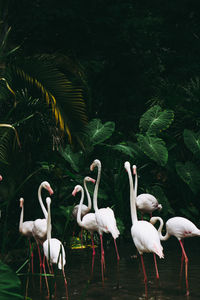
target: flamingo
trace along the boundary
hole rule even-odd
[[[124,164],[124,166],[128,174],[129,181],[130,187],[130,204],[131,216],[132,222],[131,233],[133,240],[134,243],[141,257],[141,261],[143,270],[145,286],[146,293],[147,292],[146,288],[147,278],[143,258],[143,253],[153,253],[157,254],[160,258],[164,258],[163,249],[162,245],[161,245],[159,236],[158,232],[152,224],[146,221],[142,220],[138,220],[137,216],[136,203],[136,198],[134,189],[133,184],[133,179],[132,177],[130,164],[127,160]],[[156,276],[158,279],[159,277],[156,260],[155,262]]]
[[[56,264],[58,268],[58,269],[62,270],[64,281],[65,282],[66,294],[67,300],[68,298],[67,281],[65,276],[64,267],[66,263],[65,252],[64,248],[60,240],[59,240],[55,238],[51,238],[51,210],[50,212],[51,198],[47,196],[46,200],[48,212],[47,223],[47,238],[44,242],[43,244],[43,248],[44,254],[47,260],[50,264],[52,267],[52,264]],[[48,292],[48,297],[49,295],[49,290]]]
[[[45,218],[46,219],[36,219],[33,223],[33,227],[32,232],[37,244],[39,257],[40,263],[40,273],[42,273],[42,265],[44,269],[44,263],[43,265],[42,260],[40,252],[39,243],[41,243],[41,244],[46,240],[47,234],[47,218],[48,214],[46,209],[43,203],[42,199],[41,192],[43,188],[47,190],[51,196],[53,193],[53,191],[50,185],[47,181],[43,181],[40,185],[38,189],[38,199]],[[41,283],[41,277],[40,279],[40,285]]]
[[[200,230],[195,226],[196,225],[186,218],[182,217],[173,217],[169,219],[166,223],[166,234],[163,236],[161,232],[164,224],[162,218],[158,217],[152,217],[150,220],[151,224],[155,224],[159,220],[160,224],[158,231],[160,239],[160,240],[165,240],[169,239],[170,236],[175,236],[178,240],[180,244],[182,251],[181,265],[181,269],[180,276],[182,275],[182,268],[184,258],[185,260],[185,273],[186,291],[186,295],[189,295],[188,274],[188,258],[186,254],[182,240],[187,237],[200,236]]]
[[[19,226],[19,231],[20,233],[28,238],[30,250],[31,256],[31,260],[32,272],[33,274],[33,253],[30,239],[33,235],[32,233],[33,225],[33,221],[27,221],[23,222],[24,214],[24,198],[21,197],[20,200],[20,204],[21,210]]]
[[[101,262],[102,276],[102,280],[104,283],[103,267],[105,264],[104,252],[103,243],[103,233],[111,233],[112,236],[114,240],[115,248],[117,256],[118,263],[120,259],[117,247],[116,240],[118,237],[120,233],[117,227],[116,222],[116,221],[113,210],[110,207],[104,208],[99,209],[97,205],[97,196],[101,173],[101,164],[100,160],[97,159],[96,158],[90,166],[90,170],[93,171],[96,166],[98,169],[98,173],[94,191],[93,198],[93,205],[95,212],[96,221],[98,226],[98,232],[100,237],[101,245]]]
[[[91,235],[92,244],[93,252],[93,258],[95,254],[95,249],[94,245],[93,234],[95,231],[98,232],[98,226],[96,220],[95,213],[89,213],[84,216],[83,217],[81,221],[82,204],[83,206],[84,196],[84,190],[82,186],[78,185],[76,185],[72,193],[73,196],[75,196],[77,192],[81,192],[81,198],[80,203],[78,207],[77,222],[79,226],[89,231]],[[92,265],[92,274],[93,272],[93,263]],[[95,180],[91,178],[93,181],[95,184]]]
[[[84,186],[86,193],[88,201],[88,205],[87,207],[84,203],[82,206],[81,211],[81,217],[85,216],[91,209],[92,206],[91,199],[90,195],[87,188],[87,184],[86,183],[94,180],[93,178],[91,181],[91,177],[87,176],[84,179],[83,184],[84,182]],[[77,220],[77,216],[79,205],[79,204],[75,206],[72,212],[72,216],[73,216],[75,220]],[[81,244],[82,242],[82,228],[81,230]],[[94,182],[95,184],[95,181]],[[74,236],[74,233],[73,234]]]
[[[152,195],[148,193],[144,193],[137,196],[138,182],[138,177],[136,167],[137,166],[133,165],[133,173],[135,176],[135,191],[136,203],[137,209],[141,212],[142,216],[144,213],[148,213],[152,218],[152,212],[156,210],[160,210],[162,209],[162,205],[158,203],[158,200]]]

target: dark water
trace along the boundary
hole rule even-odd
[[[185,249],[189,259],[188,278],[189,282],[190,296],[185,296],[185,282],[184,271],[182,278],[182,285],[180,289],[179,284],[179,280],[181,249],[178,240],[173,237],[167,241],[162,243],[164,250],[165,258],[161,259],[157,258],[160,280],[157,282],[155,275],[155,270],[154,265],[153,254],[144,254],[144,260],[148,279],[147,290],[147,298],[145,295],[145,289],[141,264],[140,257],[134,258],[136,251],[133,243],[119,245],[120,261],[118,266],[117,264],[115,250],[112,241],[105,251],[106,269],[104,288],[101,279],[100,249],[97,247],[94,264],[93,278],[91,276],[92,252],[91,248],[80,250],[70,250],[67,254],[67,264],[65,268],[68,284],[69,300],[117,300],[121,299],[128,300],[141,300],[145,299],[152,300],[180,300],[184,299],[191,300],[200,300],[200,238],[193,238],[185,240]],[[46,292],[44,278],[43,281],[43,296],[39,292],[39,282],[37,276],[29,279],[28,295],[32,300],[45,299]],[[57,299],[66,299],[63,278],[59,272],[57,279]]]

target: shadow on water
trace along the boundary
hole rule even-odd
[[[185,247],[189,260],[189,282],[190,296],[185,296],[185,289],[184,272],[182,278],[182,285],[180,289],[179,284],[179,279],[181,252],[180,246],[177,240],[173,237],[166,242],[162,243],[164,249],[165,259],[157,259],[160,280],[156,281],[153,254],[144,254],[144,261],[148,279],[147,288],[148,294],[146,298],[145,293],[145,289],[141,264],[139,256],[135,259],[136,250],[133,243],[127,244],[121,244],[119,248],[120,256],[120,261],[118,266],[114,246],[111,242],[110,248],[106,248],[105,255],[106,264],[105,281],[104,286],[102,286],[101,276],[100,249],[97,249],[94,262],[93,276],[91,276],[92,262],[92,250],[88,248],[83,250],[70,250],[67,254],[68,260],[65,269],[68,282],[69,300],[117,300],[121,299],[126,300],[183,300],[200,300],[200,294],[200,239],[194,238],[185,240]],[[32,300],[46,299],[46,287],[43,279],[43,295],[40,294],[39,285],[39,280],[37,276],[33,276],[29,281],[28,295]],[[65,292],[65,288],[63,282],[62,274],[57,272],[57,295],[56,299],[66,299]],[[51,279],[53,288],[54,286],[53,279]]]

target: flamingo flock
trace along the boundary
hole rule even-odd
[[[174,217],[169,219],[166,223],[166,232],[163,236],[162,231],[164,224],[163,219],[157,216],[152,216],[153,212],[162,210],[162,206],[153,195],[147,194],[143,194],[137,195],[138,183],[137,169],[134,164],[131,169],[130,162],[126,161],[123,166],[128,175],[130,206],[130,213],[132,224],[130,232],[135,246],[141,258],[141,263],[144,277],[145,291],[147,294],[147,275],[143,258],[143,253],[152,253],[154,257],[155,271],[157,280],[159,279],[159,275],[156,256],[163,260],[164,256],[162,241],[166,241],[171,236],[175,236],[178,240],[182,251],[180,276],[182,275],[183,265],[183,261],[185,261],[185,275],[186,295],[189,295],[188,272],[188,258],[185,251],[183,243],[184,238],[196,236],[200,236],[200,231],[192,222],[185,218],[181,217]],[[72,193],[73,198],[80,194],[79,204],[74,207],[73,216],[79,226],[90,233],[92,244],[92,257],[94,262],[95,248],[93,236],[95,232],[99,235],[101,247],[101,272],[102,282],[104,285],[104,275],[106,267],[103,240],[103,233],[111,234],[113,238],[116,253],[117,263],[119,263],[120,259],[116,241],[120,234],[117,224],[114,212],[110,207],[98,208],[98,191],[101,175],[101,163],[99,159],[95,159],[90,166],[91,173],[97,167],[97,176],[96,180],[88,176],[85,176],[83,186],[79,185],[74,186]],[[66,264],[66,256],[63,244],[57,239],[51,237],[52,224],[51,223],[51,198],[47,196],[46,200],[47,210],[45,207],[41,195],[41,191],[43,188],[47,190],[50,197],[53,193],[53,190],[48,182],[44,180],[39,187],[38,192],[38,198],[42,211],[44,215],[44,219],[37,219],[34,221],[24,221],[24,199],[20,197],[20,206],[21,210],[19,226],[19,232],[28,238],[31,256],[32,274],[33,272],[33,250],[31,242],[32,237],[36,241],[40,262],[40,273],[46,274],[45,263],[45,259],[51,274],[54,275],[52,264],[57,265],[58,269],[62,270],[66,291],[66,297],[68,300],[68,295],[67,280],[65,274],[64,268]],[[93,195],[93,213],[92,210],[92,202],[85,182],[91,182],[95,185]],[[143,213],[150,214],[150,221],[143,220]],[[87,207],[83,202],[85,193],[86,193],[88,201]],[[48,295],[50,297],[47,277],[45,277]],[[159,228],[153,227],[158,220],[159,222]],[[40,251],[40,245],[42,245],[43,253],[43,259]],[[138,210],[141,214],[141,220],[138,219]],[[133,184],[133,175],[135,179]],[[92,273],[93,271],[93,263],[92,265]]]

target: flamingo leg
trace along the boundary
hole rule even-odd
[[[48,282],[46,274],[47,275],[46,273],[45,264],[45,255],[43,259],[43,265],[42,263],[44,272],[46,285],[47,286],[48,298],[50,297],[50,292]]]
[[[180,274],[179,284],[181,288],[181,283],[182,275],[183,267],[184,255],[182,250],[181,261]],[[182,241],[183,246],[184,245],[184,241]]]
[[[39,244],[36,240],[37,244],[38,252],[40,263],[40,292],[42,288],[42,276],[41,278],[42,270],[42,266],[43,266],[40,250]]]
[[[66,295],[66,299],[68,300],[68,289],[67,280],[65,275],[64,268],[62,268],[62,271],[65,285]]]
[[[33,252],[32,245],[29,237],[29,245],[30,249],[31,261],[31,265],[32,275],[34,273],[33,268]]]
[[[117,256],[117,261],[118,263],[120,259],[117,246],[116,241],[116,239],[114,239],[115,248]]]
[[[91,232],[91,238],[93,251],[92,258],[92,268],[91,275],[93,275],[94,261],[95,254],[95,250],[94,243],[93,235]]]
[[[143,256],[144,255],[140,254],[142,266],[144,277],[145,289],[145,293],[147,299],[147,277],[144,263]]]
[[[188,278],[188,258],[185,251],[183,244],[181,240],[179,240],[181,248],[182,248],[182,253],[185,259],[185,273],[186,289],[186,295],[189,295],[189,291]]]
[[[101,247],[101,265],[102,277],[102,281],[104,285],[104,271],[105,265],[104,254],[103,241],[102,236],[100,233]]]
[[[154,255],[154,259],[156,274],[156,278],[159,279],[159,275],[158,270],[156,258],[156,254],[154,252],[153,257]]]

